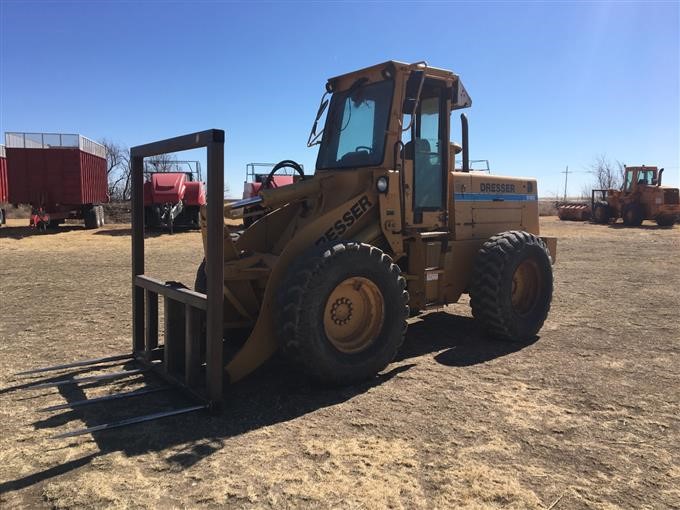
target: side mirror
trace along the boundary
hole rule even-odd
[[[425,74],[423,70],[416,70],[411,72],[406,84],[405,98],[402,109],[404,114],[411,115],[415,112],[417,105]]]
[[[308,139],[308,148],[318,143],[318,138],[317,134],[318,122],[329,104],[329,100],[324,98],[330,93],[326,92],[322,98],[320,105]]]
[[[316,117],[316,121],[318,121],[321,117],[327,107],[329,103],[328,99],[322,101],[317,112]]]

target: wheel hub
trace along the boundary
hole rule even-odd
[[[511,300],[513,308],[518,315],[525,315],[531,312],[536,305],[539,297],[542,284],[541,274],[538,266],[535,260],[531,259],[526,259],[518,265],[513,275],[511,290]]]
[[[331,292],[325,304],[323,320],[326,336],[331,344],[339,351],[350,354],[362,351],[369,347],[379,335],[384,322],[384,310],[385,306],[382,294],[377,285],[367,278],[361,277],[350,277],[340,282]]]
[[[352,303],[349,299],[345,297],[341,297],[336,300],[333,304],[331,310],[331,314],[333,322],[337,325],[344,325],[348,323],[352,316]]]

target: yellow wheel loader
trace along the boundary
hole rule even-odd
[[[640,226],[645,219],[654,220],[660,226],[671,226],[680,219],[680,189],[662,186],[662,177],[664,170],[653,166],[637,166],[633,167],[625,167],[623,187],[619,190],[611,189],[597,189],[591,191],[591,208],[594,222],[604,224],[614,221],[621,217],[625,226]]]
[[[461,114],[462,146],[451,142],[451,112],[471,106],[471,99],[457,74],[421,63],[409,64],[391,61],[329,79],[307,145],[319,147],[315,172],[286,187],[261,190],[256,196],[224,206],[224,213],[257,205],[267,212],[234,239],[224,230],[224,336],[227,343],[237,330],[246,330],[248,339],[226,363],[227,377],[232,383],[246,376],[279,350],[316,379],[327,383],[349,384],[374,376],[393,359],[405,338],[410,307],[411,314],[455,303],[464,292],[470,295],[473,315],[491,336],[518,342],[536,336],[548,314],[553,290],[552,262],[555,258],[556,239],[540,237],[536,179],[511,178],[470,171],[467,119]],[[203,263],[197,272],[196,292],[206,293],[207,280]],[[462,168],[455,168],[455,154],[462,152]]]
[[[213,129],[132,147],[132,352],[35,369],[17,375],[24,377],[73,369],[81,373],[103,363],[134,363],[138,368],[81,377],[67,374],[22,384],[25,389],[99,382],[152,372],[167,384],[159,385],[152,378],[140,389],[51,406],[43,411],[76,408],[178,388],[195,401],[190,405],[88,426],[53,436],[65,438],[207,409],[218,412],[222,407],[225,384],[239,381],[279,351],[318,381],[346,385],[374,376],[393,359],[405,338],[408,316],[456,302],[463,294],[470,294],[472,313],[486,333],[501,340],[522,341],[535,337],[548,315],[553,291],[552,263],[556,254],[556,238],[540,237],[536,179],[503,177],[470,170],[467,118],[461,114],[461,144],[451,143],[451,113],[472,103],[457,74],[421,63],[409,64],[390,61],[328,80],[307,145],[319,145],[315,173],[306,177],[301,166],[288,160],[274,167],[299,169],[300,179],[287,186],[259,190],[257,195],[225,206],[223,197],[225,131]],[[207,205],[200,209],[205,258],[196,273],[195,291],[176,281],[163,282],[145,274],[144,196],[144,158],[199,148],[207,148]],[[258,217],[239,235],[232,235],[224,220],[234,210],[257,207]],[[159,301],[163,304],[162,336],[159,330]],[[462,166],[455,168],[455,155],[462,151]]]

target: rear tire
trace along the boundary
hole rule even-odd
[[[644,216],[642,208],[639,204],[631,203],[624,207],[622,213],[623,222],[627,226],[639,226],[643,223]]]
[[[470,293],[472,313],[487,332],[497,339],[512,341],[525,341],[534,337],[542,327],[550,309],[553,289],[553,276],[550,256],[547,247],[543,241],[535,235],[521,231],[509,231],[494,236],[487,240],[479,251],[475,262]]]
[[[320,382],[337,385],[348,385],[373,377],[391,362],[402,344],[405,336],[409,311],[406,284],[399,268],[382,250],[367,244],[342,241],[325,250],[314,250],[291,269],[281,288],[277,320],[280,342],[284,354],[293,362],[301,366],[305,372]]]
[[[151,228],[152,211],[150,207],[146,206],[144,208],[144,226],[147,230]]]
[[[200,207],[188,207],[185,212],[186,221],[189,228],[196,229],[200,228]]]
[[[160,230],[162,228],[162,224],[161,217],[162,219],[162,214],[160,206],[156,205],[155,204],[152,208],[152,229]]]
[[[592,217],[594,222],[600,224],[607,224],[612,216],[610,208],[608,204],[604,203],[596,203],[593,210]]]
[[[83,214],[85,227],[87,229],[96,229],[98,226],[98,222],[97,207],[90,207],[85,210]]]
[[[670,216],[666,215],[667,216],[659,216],[656,218],[656,222],[658,226],[664,226],[662,227],[670,226],[674,225],[676,222],[678,218],[674,216]]]

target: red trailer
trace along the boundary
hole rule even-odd
[[[5,136],[8,172],[9,202],[16,204],[30,204],[32,208],[30,224],[42,229],[57,226],[68,218],[84,219],[86,228],[96,228],[104,225],[104,215],[101,203],[108,201],[107,169],[105,146],[78,134],[40,133],[25,133],[7,132]]]
[[[146,180],[143,187],[145,224],[149,229],[160,229],[165,228],[172,234],[175,227],[200,228],[200,207],[206,204],[206,193],[205,186],[201,179],[201,169],[199,161],[177,161],[165,162],[160,165],[151,160],[145,171]]]
[[[1,226],[6,223],[6,211],[1,206],[8,201],[8,193],[7,170],[7,165],[5,149],[5,145],[0,145],[0,227]]]

